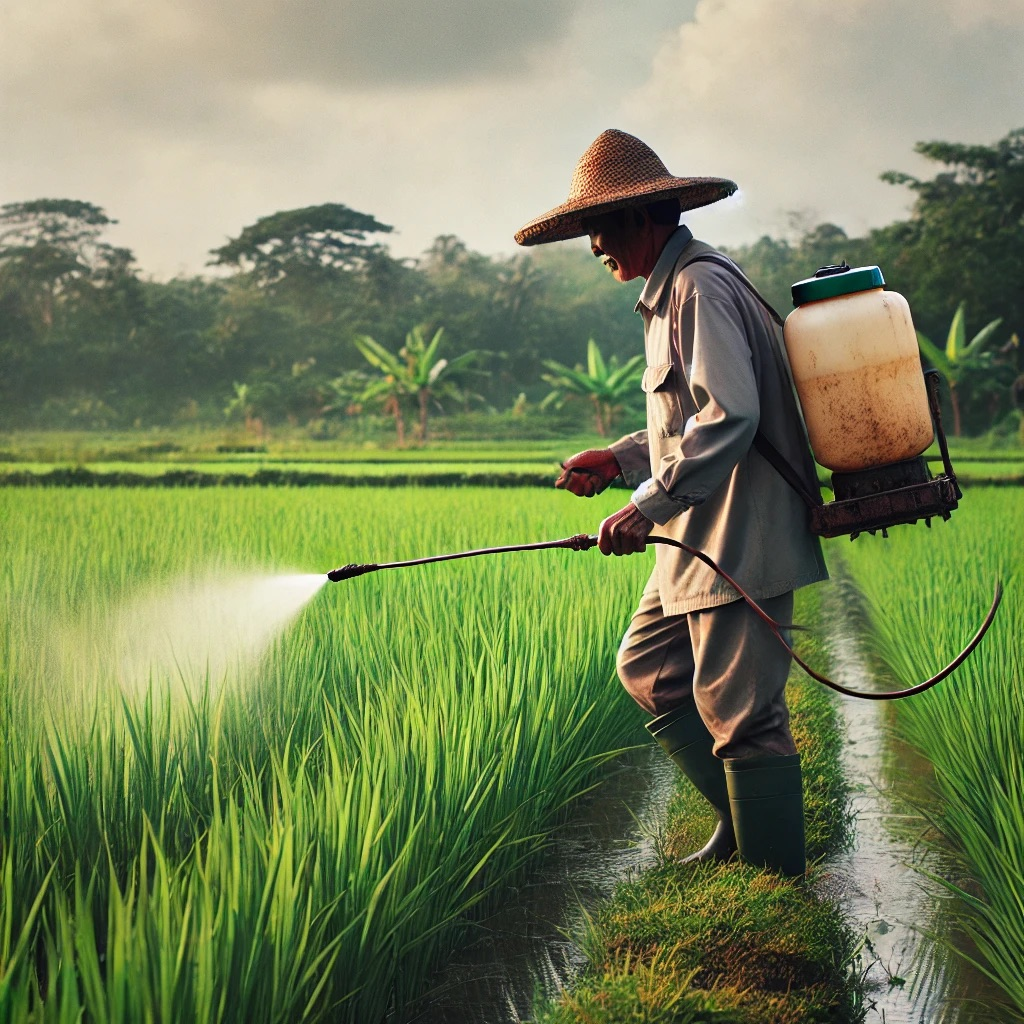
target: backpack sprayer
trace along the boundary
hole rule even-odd
[[[824,538],[880,531],[885,538],[889,527],[923,521],[930,527],[933,515],[948,520],[962,495],[953,470],[941,422],[937,372],[922,374],[910,308],[901,294],[886,290],[879,267],[851,268],[845,263],[820,269],[814,276],[791,287],[795,309],[785,322],[743,277],[739,277],[784,330],[784,340],[812,451],[818,464],[832,470],[833,501],[825,503],[759,430],[753,445],[800,495],[809,507],[811,532]],[[1002,586],[997,580],[992,604],[980,628],[962,651],[947,666],[927,680],[905,689],[874,693],[852,690],[814,671],[793,650],[783,633],[796,627],[779,623],[763,610],[732,577],[703,552],[672,538],[651,535],[647,542],[675,546],[705,563],[736,590],[803,670],[814,679],[847,696],[878,700],[898,699],[923,692],[951,674],[971,654],[991,626],[1002,597]],[[334,583],[374,571],[490,554],[557,548],[585,551],[597,544],[598,536],[582,534],[560,540],[488,548],[382,564],[349,564],[328,572],[327,578]],[[938,443],[944,472],[933,479],[923,454],[934,439]],[[735,270],[734,265],[712,253],[699,256]]]

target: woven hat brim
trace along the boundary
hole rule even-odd
[[[515,234],[515,242],[525,246],[572,239],[588,234],[582,223],[586,218],[614,210],[647,204],[673,197],[680,198],[681,212],[712,204],[733,194],[739,187],[731,180],[714,177],[695,177],[687,178],[665,177],[597,197],[580,198],[566,202],[528,223]]]

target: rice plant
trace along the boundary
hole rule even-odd
[[[976,881],[981,895],[945,882],[959,900],[959,920],[980,951],[980,968],[1002,988],[1018,1010],[1024,1012],[1024,731],[1024,658],[1020,644],[1024,611],[1020,590],[1024,580],[1024,504],[1016,490],[969,490],[961,508],[949,522],[929,531],[899,529],[886,541],[869,537],[838,549],[869,602],[877,649],[904,685],[925,678],[956,654],[977,628],[991,599],[994,579],[1001,578],[1006,586],[1005,598],[991,631],[967,662],[948,679],[926,693],[898,703],[898,724],[905,736],[933,763],[941,804],[937,823],[955,852],[965,873]]]
[[[9,489],[0,497],[0,1020],[378,1021],[410,1012],[472,918],[494,904],[544,845],[574,798],[599,779],[601,765],[615,750],[639,740],[639,716],[614,678],[614,648],[650,568],[651,558],[604,559],[596,553],[544,552],[385,572],[326,587],[258,656],[250,651],[221,662],[165,654],[158,619],[125,615],[180,591],[181,581],[231,576],[232,587],[187,590],[203,619],[231,600],[243,620],[253,613],[236,586],[239,573],[323,572],[345,561],[390,561],[429,553],[591,532],[616,503],[614,494],[584,504],[560,493],[471,490],[49,491]],[[149,662],[124,656],[128,646],[162,652]]]

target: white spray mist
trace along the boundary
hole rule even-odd
[[[221,573],[184,579],[93,617],[59,639],[64,665],[71,677],[77,677],[80,697],[82,685],[113,682],[127,695],[144,694],[149,686],[183,686],[194,696],[208,687],[214,695],[229,677],[254,665],[275,639],[324,585],[326,577],[320,574],[277,575],[236,575]]]

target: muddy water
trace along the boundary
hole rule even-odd
[[[861,964],[867,983],[865,1024],[993,1024],[1002,1019],[997,1010],[998,990],[982,975],[942,951],[923,933],[949,930],[943,915],[946,892],[920,872],[929,871],[949,877],[949,866],[917,841],[926,826],[917,808],[928,805],[931,764],[895,736],[891,703],[842,698],[841,709],[847,732],[845,764],[856,819],[854,848],[830,860],[821,874],[820,891],[840,900],[854,929],[866,938]],[[892,680],[875,680],[860,650],[859,638],[850,620],[841,582],[828,589],[825,608],[833,678],[850,687],[868,690],[893,689]]]
[[[674,789],[678,771],[654,743],[615,762],[608,779],[574,806],[571,820],[554,835],[552,848],[545,853],[541,866],[499,913],[475,926],[476,938],[457,955],[448,969],[436,978],[430,1005],[417,1016],[406,1018],[416,1024],[515,1024],[529,1016],[535,991],[553,995],[584,965],[581,953],[572,940],[585,921],[584,911],[593,912],[620,880],[657,862],[655,832]]]

